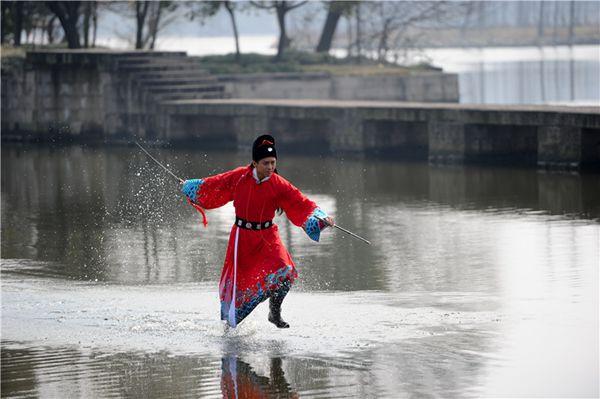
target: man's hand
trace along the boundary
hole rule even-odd
[[[328,216],[329,217],[323,218],[317,217],[317,218],[319,221],[319,227],[322,231],[325,227],[330,227],[334,226],[335,223],[333,218]]]

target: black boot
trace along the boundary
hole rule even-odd
[[[270,298],[269,306],[270,310],[268,320],[279,328],[290,328],[289,324],[281,318],[281,305],[286,294],[288,290],[275,292]]]

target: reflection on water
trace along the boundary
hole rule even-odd
[[[596,45],[569,46],[515,47],[448,49],[429,49],[424,52],[436,65],[442,67],[445,72],[458,73],[459,77],[460,103],[513,104],[575,104],[600,105],[600,46]]]
[[[465,103],[500,104],[573,104],[600,105],[600,61],[580,61],[546,60],[542,58],[538,61],[528,61],[508,62],[493,64],[481,62],[472,69],[459,75],[460,102]]]
[[[258,375],[254,369],[248,364],[236,357],[230,357],[222,358],[222,367],[221,388],[224,397],[233,398],[264,398],[276,396],[282,398],[298,398],[297,393],[292,392],[285,378],[285,374],[282,368],[282,359],[278,357],[271,358],[269,377]]]
[[[198,216],[185,202],[176,184],[135,149],[86,149],[72,147],[52,150],[41,148],[4,148],[2,155],[2,257],[47,261],[48,274],[79,280],[126,282],[164,282],[216,281],[234,214],[231,205],[209,212],[209,228],[202,228]],[[529,170],[464,167],[436,167],[418,163],[408,164],[369,160],[316,159],[286,156],[280,163],[281,172],[337,218],[340,225],[376,240],[371,248],[337,233],[326,235],[320,245],[314,245],[282,216],[278,220],[284,241],[302,264],[309,270],[306,289],[385,289],[377,259],[395,249],[393,243],[384,244],[386,238],[418,240],[413,251],[401,246],[404,256],[419,258],[436,254],[428,247],[447,248],[428,244],[421,235],[427,232],[429,239],[434,239],[440,230],[438,222],[448,222],[448,228],[458,226],[452,215],[450,209],[482,213],[481,220],[503,219],[504,214],[540,214],[568,218],[598,219],[600,215],[600,175],[546,173]],[[181,174],[200,177],[246,163],[246,157],[238,154],[179,151],[162,151],[163,159]],[[464,250],[471,251],[473,245],[464,245]],[[466,239],[477,240],[481,237],[474,236]]]
[[[2,353],[2,393],[8,397],[124,397],[147,398],[180,397],[231,398],[289,398],[329,396],[333,394],[323,382],[328,379],[329,369],[337,370],[340,376],[360,373],[360,371],[306,358],[283,358],[276,356],[264,359],[254,359],[253,364],[238,356],[226,356],[221,359],[192,356],[172,356],[165,352],[149,355],[142,353],[103,353],[92,350],[79,351],[75,349],[42,347],[26,348],[15,342],[5,342]],[[297,393],[288,381],[288,374],[301,391]],[[340,394],[353,392],[340,385]]]
[[[217,283],[233,215],[231,206],[209,212],[209,227],[204,229],[196,212],[188,207],[174,183],[134,148],[2,147],[2,393],[13,397],[144,397],[185,396],[220,397],[243,392],[262,397],[367,397],[598,396],[598,265],[600,261],[600,174],[545,173],[528,169],[431,166],[427,164],[373,160],[280,156],[279,171],[335,216],[339,224],[373,241],[371,247],[335,231],[325,234],[318,245],[281,217],[277,220],[283,239],[299,265],[300,281],[285,301],[283,313],[293,327],[284,333],[267,323],[267,307],[260,306],[234,333],[225,333],[218,319]],[[249,162],[245,154],[153,149],[159,158],[184,177],[200,177]]]
[[[191,394],[214,397],[220,397],[219,379],[216,360],[197,357],[172,356],[165,352],[149,355],[142,353],[103,353],[89,349],[38,347],[24,347],[15,342],[5,342],[2,351],[2,388],[3,396],[14,397],[128,397],[145,398],[178,397],[192,396]]]

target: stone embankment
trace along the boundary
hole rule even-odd
[[[358,74],[350,75],[335,75],[325,72],[303,73],[280,73],[258,74],[228,75],[217,75],[218,81],[226,86],[226,90],[232,98],[261,99],[287,99],[348,100],[393,101],[433,102],[454,103],[459,101],[458,80],[456,74],[443,73],[436,71],[421,71],[408,74],[393,74],[387,73],[363,75]]]
[[[297,74],[269,74],[242,76],[216,76],[208,74],[197,60],[177,52],[39,51],[27,53],[26,59],[2,63],[2,141],[44,141],[65,140],[87,142],[124,143],[137,136],[162,143],[224,147],[247,146],[258,133],[270,132],[276,135],[281,146],[290,150],[323,154],[351,153],[428,161],[438,163],[492,163],[576,169],[600,166],[600,107],[471,106],[458,104],[458,83],[455,75],[432,72],[398,75],[354,76],[335,76],[325,73]]]
[[[171,143],[196,141],[199,145],[248,146],[257,132],[270,132],[278,137],[279,146],[291,150],[324,154],[353,153],[389,157],[399,159],[427,160],[433,163],[467,163],[517,165],[573,169],[600,167],[600,107],[530,106],[499,106],[363,101],[311,100],[256,100],[230,99],[220,100],[171,101],[163,104],[161,119],[161,139]]]
[[[24,60],[3,61],[2,74],[2,140],[54,140],[67,137],[84,140],[101,139],[105,141],[126,140],[134,136],[153,138],[160,135],[157,125],[157,116],[161,114],[161,103],[165,101],[238,97],[245,98],[287,98],[346,99],[458,102],[458,84],[456,75],[428,71],[410,74],[359,76],[334,76],[328,73],[285,73],[217,76],[208,74],[197,60],[181,52],[58,50],[28,52]]]
[[[2,140],[38,140],[45,141],[66,138],[76,138],[85,141],[97,139],[108,140],[127,139],[135,135],[151,137],[157,134],[154,123],[161,102],[166,100],[220,98],[226,97],[225,86],[201,68],[199,64],[182,52],[147,52],[143,51],[117,52],[77,50],[71,51],[42,51],[28,52],[24,60],[2,66]]]

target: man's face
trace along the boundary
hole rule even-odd
[[[274,172],[276,167],[276,157],[267,157],[262,159],[257,162],[253,162],[255,169],[256,167],[258,177],[262,180],[263,178],[271,176]]]

